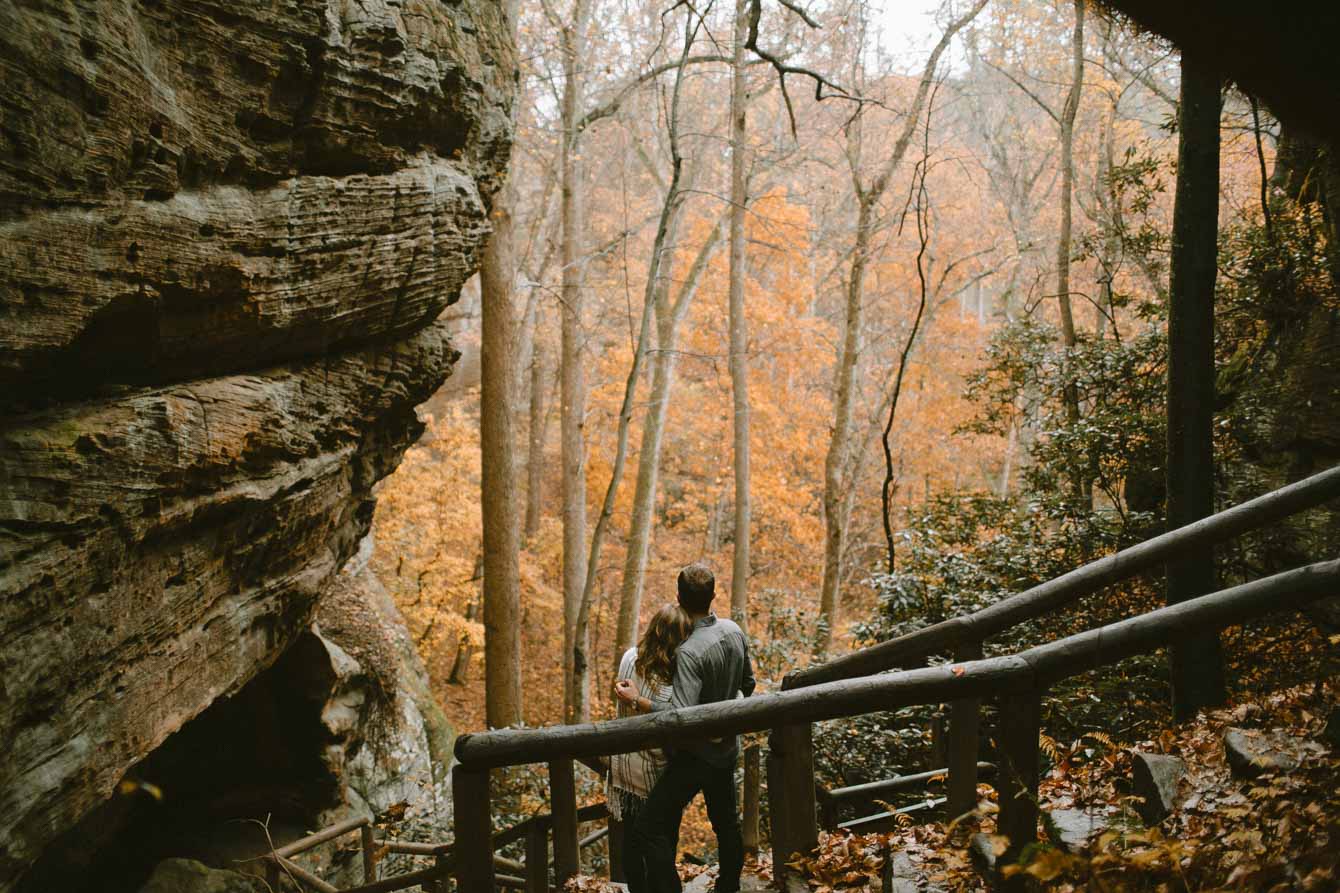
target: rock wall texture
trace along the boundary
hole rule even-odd
[[[422,429],[412,409],[443,382],[455,354],[436,319],[477,265],[490,199],[506,160],[515,62],[497,4],[486,0],[265,0],[34,0],[0,5],[0,741],[0,891],[9,890],[52,840],[112,794],[124,772],[217,698],[237,691],[310,625],[315,602],[366,533],[372,514],[371,490]]]

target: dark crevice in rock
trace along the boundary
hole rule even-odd
[[[92,811],[51,845],[18,885],[20,893],[98,888],[103,893],[134,893],[158,861],[173,856],[193,858],[218,868],[248,868],[243,862],[266,850],[265,832],[257,822],[269,821],[269,832],[279,846],[317,824],[320,814],[342,802],[341,784],[324,759],[331,737],[321,713],[337,681],[325,646],[311,633],[300,636],[275,664],[233,696],[217,701],[125,774],[116,795]]]

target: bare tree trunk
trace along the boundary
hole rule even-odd
[[[575,687],[574,656],[579,646],[584,652],[586,644],[575,641],[577,619],[586,573],[586,478],[584,428],[586,391],[582,353],[583,296],[582,283],[582,246],[585,230],[579,119],[583,92],[582,75],[589,0],[574,0],[572,11],[562,30],[564,65],[564,86],[561,103],[562,133],[560,172],[562,234],[561,245],[562,276],[561,433],[563,551],[565,720],[572,723],[583,716],[590,699],[585,686]]]
[[[825,528],[825,546],[819,610],[820,623],[814,646],[816,658],[826,655],[831,646],[836,624],[846,527],[842,504],[847,484],[845,469],[850,449],[853,395],[864,319],[863,286],[874,222],[877,194],[861,190],[858,182],[858,216],[854,249],[848,281],[842,340],[840,345],[834,383],[835,399],[833,432],[826,452],[823,501]]]
[[[676,362],[678,327],[689,307],[703,273],[721,237],[722,221],[719,220],[701,247],[673,304],[669,300],[667,282],[659,287],[656,307],[657,350],[652,369],[652,389],[644,417],[642,438],[621,592],[617,653],[622,653],[635,642],[650,541],[658,480],[660,452],[673,382]]]
[[[512,409],[515,386],[515,322],[511,293],[515,279],[511,207],[516,196],[511,177],[495,197],[491,214],[494,230],[485,247],[481,268],[481,503],[483,558],[483,616],[485,632],[485,708],[487,725],[493,729],[521,723],[519,538],[516,495]],[[515,30],[514,4],[508,26]]]
[[[1214,475],[1212,431],[1215,382],[1213,345],[1219,187],[1220,75],[1212,61],[1183,54],[1182,63],[1178,169],[1173,218],[1168,342],[1167,522],[1170,529],[1195,522],[1213,513]],[[1174,715],[1180,720],[1193,717],[1199,709],[1223,704],[1225,694],[1222,655],[1217,631],[1188,637],[1170,649]],[[1166,599],[1169,605],[1215,591],[1214,551],[1207,548],[1168,565]]]
[[[579,637],[586,633],[599,567],[599,559],[626,463],[630,424],[634,411],[635,397],[651,333],[651,322],[669,285],[663,273],[676,251],[682,202],[683,161],[678,144],[678,112],[685,67],[683,63],[692,45],[691,31],[687,31],[679,68],[677,68],[668,124],[672,163],[672,172],[662,206],[644,290],[644,298],[635,350],[627,379],[619,417],[615,458],[602,506],[591,541],[588,568],[577,624]],[[628,644],[618,644],[616,654],[621,655],[634,640],[630,637]],[[620,604],[620,633],[624,628],[624,604]],[[633,632],[635,636],[637,616],[632,614]],[[584,667],[585,656],[583,652],[579,657]],[[643,452],[648,445],[644,436]]]
[[[548,417],[546,398],[549,382],[549,353],[543,339],[535,338],[530,369],[529,417],[527,463],[527,496],[524,527],[524,537],[527,542],[533,541],[538,531],[541,516],[545,443],[547,439]]]
[[[1075,23],[1072,35],[1072,71],[1071,84],[1059,119],[1061,152],[1060,227],[1057,248],[1057,296],[1060,312],[1063,344],[1068,353],[1076,347],[1077,339],[1072,309],[1070,279],[1072,243],[1072,204],[1074,173],[1073,149],[1074,139],[1074,125],[1081,96],[1084,68],[1084,32],[1085,0],[1074,0]],[[1066,415],[1072,425],[1080,419],[1078,389],[1072,378],[1072,362],[1068,356],[1064,364],[1066,381],[1062,392]],[[1077,503],[1084,499],[1086,488],[1085,474],[1079,469],[1072,469],[1072,482]]]
[[[730,249],[729,294],[730,367],[733,401],[734,530],[731,593],[731,616],[746,632],[748,625],[748,580],[750,569],[751,510],[750,477],[750,405],[748,387],[748,340],[744,296],[746,274],[745,233],[745,214],[748,201],[746,167],[747,156],[745,55],[748,32],[748,0],[737,0],[731,102],[731,204],[729,238]]]
[[[953,36],[985,7],[987,0],[977,0],[972,8],[948,27],[927,60],[912,104],[890,154],[868,186],[863,185],[861,171],[862,116],[859,111],[848,126],[848,157],[857,204],[857,222],[848,283],[842,341],[839,347],[834,382],[835,400],[833,433],[825,460],[824,511],[825,533],[824,563],[820,593],[819,626],[814,645],[814,656],[822,658],[831,648],[836,623],[846,532],[846,513],[842,510],[844,493],[850,488],[849,457],[851,450],[852,407],[864,317],[864,278],[877,219],[878,202],[911,144],[935,79],[938,63]]]

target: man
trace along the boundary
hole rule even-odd
[[[684,808],[701,790],[718,843],[719,871],[714,893],[738,893],[744,855],[734,776],[739,748],[738,737],[694,741],[666,748],[668,764],[631,829],[634,865],[626,866],[630,893],[678,893],[682,890],[675,863],[675,843]],[[682,569],[678,576],[678,602],[694,623],[692,632],[677,650],[672,692],[668,701],[640,697],[630,682],[616,686],[616,695],[642,711],[664,710],[729,700],[753,694],[755,682],[744,633],[731,619],[717,618],[710,608],[715,592],[715,577],[706,566],[697,562]]]

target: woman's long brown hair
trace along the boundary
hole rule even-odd
[[[671,603],[658,610],[649,623],[638,646],[635,669],[640,678],[649,682],[668,684],[673,681],[676,650],[692,631],[692,623],[685,611],[676,604]]]

